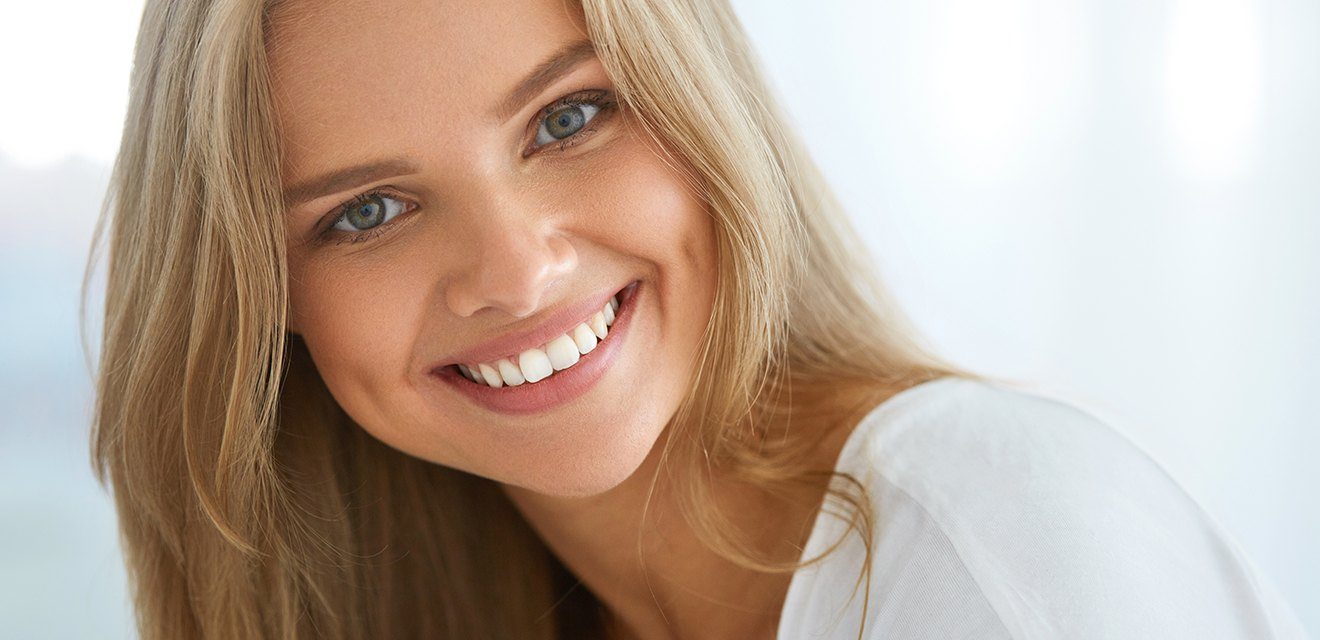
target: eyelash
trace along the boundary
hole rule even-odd
[[[522,153],[522,157],[527,158],[554,146],[554,153],[559,153],[570,147],[575,146],[596,132],[595,123],[612,112],[616,104],[608,90],[587,90],[566,95],[541,108],[528,127],[532,132],[532,140],[536,139],[536,134],[546,117],[563,107],[584,105],[597,107],[598,111],[580,130],[561,140],[532,147]],[[320,233],[323,239],[338,237],[334,244],[357,243],[378,237],[398,218],[414,210],[415,206],[405,202],[405,210],[388,221],[366,230],[357,232],[347,232],[333,229],[344,218],[352,208],[379,196],[405,201],[387,187],[379,187],[354,196],[334,209],[335,214]]]

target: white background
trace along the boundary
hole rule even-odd
[[[816,2],[734,0],[797,130],[803,135],[855,218],[886,281],[938,351],[974,369],[1024,380],[1097,413],[1149,451],[1222,523],[1291,602],[1313,634],[1320,636],[1320,464],[1320,260],[1320,1],[1303,0],[908,0]],[[90,477],[86,441],[91,381],[77,342],[77,289],[92,225],[119,137],[140,1],[7,2],[0,10],[0,87],[0,254],[7,269],[0,283],[0,617],[8,638],[132,637],[132,624],[109,498]]]

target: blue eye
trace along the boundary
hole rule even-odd
[[[565,96],[541,109],[533,146],[522,153],[525,158],[541,151],[548,145],[553,145],[553,151],[558,152],[587,139],[597,131],[598,126],[589,126],[592,121],[604,114],[607,121],[618,109],[609,90],[589,90]],[[389,195],[390,187],[378,187],[377,189],[354,197],[333,210],[334,221],[317,236],[324,240],[334,239],[334,244],[365,242],[389,232],[397,226],[385,225],[400,214],[416,210],[420,206],[406,200]]]
[[[406,204],[381,192],[373,192],[358,196],[341,208],[341,214],[331,228],[350,233],[368,230],[385,223],[405,210]]]
[[[585,102],[566,105],[552,112],[543,118],[537,132],[535,143],[539,146],[563,140],[579,132],[593,118],[598,114],[601,108],[596,104]]]

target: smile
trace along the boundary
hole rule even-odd
[[[484,358],[454,358],[460,362],[432,370],[432,377],[476,404],[497,413],[522,414],[541,412],[574,400],[588,391],[602,378],[615,361],[625,342],[626,335],[637,314],[638,305],[644,290],[638,280],[605,299],[597,311],[581,312],[585,315],[569,328],[549,338],[542,337],[539,346],[517,350],[522,339],[514,337],[512,343],[500,342],[511,350],[499,358],[497,345],[472,352],[485,354]]]
[[[557,372],[574,366],[609,335],[609,327],[614,324],[619,306],[618,294],[614,294],[601,309],[566,333],[560,335],[538,348],[534,348],[487,363],[456,365],[464,377],[474,382],[496,388],[541,382]]]

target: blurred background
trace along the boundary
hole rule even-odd
[[[964,366],[1017,379],[1090,410],[1150,452],[1227,530],[1291,603],[1313,635],[1320,637],[1320,389],[1320,4],[1317,0],[918,0],[733,1],[792,120],[848,206],[886,281],[936,349]],[[0,205],[0,255],[9,269],[0,286],[0,635],[7,638],[132,638],[134,633],[110,497],[91,477],[87,441],[91,377],[78,337],[78,294],[90,237],[120,133],[140,1],[53,0],[4,3],[0,23],[10,25],[0,43]],[[95,354],[100,295],[93,289],[90,336]]]

